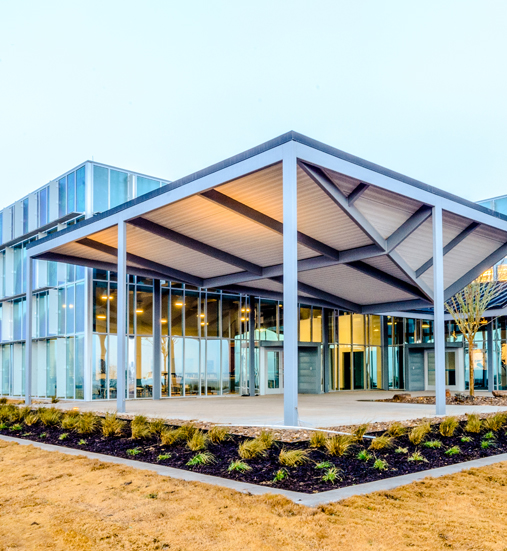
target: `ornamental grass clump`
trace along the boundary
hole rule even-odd
[[[283,465],[289,467],[293,467],[300,466],[304,464],[309,461],[309,456],[308,458],[309,450],[291,450],[281,449],[279,456],[279,462]]]
[[[140,440],[149,438],[152,434],[150,425],[147,420],[145,416],[139,415],[134,417],[131,423],[131,438],[135,440]]]
[[[428,448],[435,449],[441,448],[442,446],[442,442],[438,440],[432,440],[430,441],[425,441],[423,445]]]
[[[494,414],[487,417],[483,421],[483,427],[485,430],[492,431],[496,432],[502,429],[502,427],[506,424],[507,420],[507,414],[504,412],[498,412]]]
[[[263,430],[257,438],[257,439],[263,443],[266,449],[270,449],[274,443],[275,439],[274,435],[271,431],[267,431]]]
[[[467,414],[467,422],[464,428],[465,432],[476,433],[480,433],[480,432],[482,428],[482,424],[481,419],[480,419],[478,414],[474,413],[469,413],[471,414]]]
[[[407,461],[412,462],[427,462],[427,460],[420,452],[416,451],[413,454],[407,458]]]
[[[351,435],[335,435],[326,439],[325,447],[328,453],[333,456],[343,456],[349,449],[353,445],[354,441],[354,437]]]
[[[60,424],[62,417],[61,412],[55,408],[39,408],[38,413],[41,423],[45,426],[56,426]]]
[[[367,461],[371,459],[372,459],[372,455],[365,449],[358,451],[357,457],[358,460],[363,461]]]
[[[431,425],[429,421],[428,421],[412,428],[409,434],[409,439],[411,443],[415,445],[419,445],[423,441],[427,435],[431,433]]]
[[[29,426],[33,426],[39,421],[39,417],[37,413],[31,413],[24,418],[24,421],[25,425]]]
[[[238,472],[243,473],[248,471],[252,469],[249,465],[244,462],[240,460],[235,460],[237,461],[232,461],[229,465],[227,470],[230,472]]]
[[[355,428],[353,432],[353,437],[354,435],[355,440],[362,440],[364,436],[368,431],[370,424],[368,423],[363,423]]]
[[[342,480],[342,479],[339,474],[340,472],[336,467],[332,467],[328,469],[327,469],[322,477],[322,481],[327,482],[329,482],[333,484],[337,481]]]
[[[215,456],[208,451],[202,451],[191,458],[186,464],[188,466],[195,466],[206,465],[211,464],[216,462]]]
[[[252,459],[266,455],[266,448],[263,442],[257,439],[253,439],[249,440],[246,440],[239,445],[238,450],[239,456],[243,459],[247,460]]]
[[[102,421],[102,432],[103,436],[108,437],[121,436],[125,425],[125,422],[117,418],[116,413],[106,413],[104,418]]]
[[[390,436],[397,438],[402,436],[407,432],[407,428],[403,426],[400,422],[394,422],[389,425],[386,432]]]
[[[457,446],[454,446],[445,451],[445,455],[452,456],[457,455],[461,453],[459,446],[455,445]]]
[[[196,426],[192,423],[187,423],[182,425],[177,429],[179,432],[179,440],[183,441],[187,441],[191,439],[196,431],[198,430]]]
[[[2,405],[0,408],[0,422],[4,423],[10,420],[12,412],[14,408],[14,406],[10,405]]]
[[[315,448],[321,448],[325,447],[326,443],[326,436],[324,432],[316,431],[311,434],[309,444],[310,442],[310,447]]]
[[[160,434],[161,442],[162,446],[169,446],[174,444],[178,442],[181,436],[179,429],[166,429]]]
[[[154,419],[156,420],[152,420],[149,424],[150,432],[153,434],[160,436],[162,432],[166,429],[167,425],[163,419]]]
[[[32,413],[31,407],[27,406],[23,407],[15,407],[12,411],[10,418],[11,423],[18,423],[23,422],[26,416]]]
[[[90,434],[94,433],[97,429],[99,424],[98,417],[94,413],[90,412],[85,412],[80,416],[75,430],[80,434]]]
[[[187,441],[187,445],[190,450],[194,451],[198,451],[202,450],[206,448],[208,444],[208,436],[201,431],[202,430],[198,430],[194,432],[192,437]]]
[[[394,443],[394,437],[390,436],[386,433],[373,439],[370,444],[369,449],[376,450],[380,450],[389,448],[393,447]]]
[[[215,425],[208,432],[208,437],[210,441],[214,444],[218,444],[230,438],[229,432],[226,427],[223,427]]]
[[[450,416],[445,418],[445,420],[440,423],[439,427],[439,431],[442,436],[447,437],[452,437],[456,429],[459,426],[459,422],[456,416]]]
[[[66,430],[75,430],[78,424],[81,417],[79,413],[75,412],[66,412],[61,420],[61,427]]]
[[[388,469],[388,463],[386,460],[379,458],[377,458],[374,463],[373,466],[374,469],[383,471]]]

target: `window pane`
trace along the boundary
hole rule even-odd
[[[67,175],[67,213],[75,212],[75,173],[71,173]]]
[[[322,309],[313,307],[313,315],[312,330],[312,341],[320,343],[322,340]]]
[[[93,331],[96,332],[107,333],[107,309],[108,297],[107,282],[93,282],[94,291],[93,296]]]
[[[198,336],[198,320],[200,320],[200,315],[198,306],[199,302],[197,293],[185,292],[185,336]]]
[[[76,284],[75,309],[75,332],[80,333],[84,332],[84,319],[85,315],[84,292],[84,283],[80,283]]]
[[[94,213],[98,212],[102,212],[108,209],[108,169],[100,166],[94,165],[93,170],[93,209]]]
[[[343,314],[339,316],[338,324],[339,324],[338,330],[339,328],[339,343],[345,344],[349,344],[352,340],[351,331],[351,314]]]
[[[108,301],[109,305],[109,333],[117,333],[117,284],[111,283],[110,285],[110,289]]]
[[[234,338],[238,335],[240,330],[239,325],[239,298],[227,297],[222,297],[222,324],[223,336],[227,338]],[[276,329],[276,317],[275,319],[275,331]]]
[[[219,337],[218,311],[219,313],[219,295],[207,294],[207,308],[205,320],[207,333],[208,337]],[[203,331],[202,335],[206,334]]]
[[[160,187],[160,182],[155,180],[150,179],[139,176],[137,176],[137,197],[149,192]]]
[[[299,341],[304,342],[311,342],[311,308],[304,307],[300,307],[300,312],[299,335]]]
[[[72,336],[72,338],[67,338],[66,355],[66,368],[67,372],[66,383],[66,399],[74,399],[74,361],[75,355],[74,344],[75,340]]]
[[[76,175],[76,211],[81,213],[85,211],[85,167],[83,166],[77,170]]]
[[[353,314],[352,318],[353,320],[353,342],[356,344],[365,344],[364,318],[364,316],[360,314]]]
[[[199,367],[199,339],[185,338],[185,395],[194,395],[198,393],[199,389],[200,372]]]
[[[138,286],[136,297],[136,305],[135,309],[136,317],[136,333],[140,335],[152,335],[153,331],[153,296],[152,289],[140,287]]]
[[[65,288],[63,288],[58,290],[58,297],[59,305],[58,309],[59,313],[58,318],[58,335],[65,335],[65,316],[66,312],[65,293]]]
[[[182,336],[182,319],[184,310],[183,295],[182,291],[175,290],[171,290],[171,317],[170,321],[171,325],[171,334],[177,336]]]
[[[182,395],[183,389],[183,338],[179,337],[171,337],[170,342],[170,379],[171,395]]]
[[[207,389],[207,394],[219,394],[220,390],[220,346],[222,341],[217,339],[218,340],[208,340],[206,343],[206,367]]]
[[[102,399],[106,397],[107,373],[107,335],[93,335],[93,353],[92,376],[92,399]]]
[[[84,399],[84,336],[78,336],[75,340],[75,399]]]
[[[151,338],[143,337],[136,337],[136,397],[139,398],[152,396],[153,384],[153,343]]]
[[[113,170],[110,170],[110,208],[114,207],[128,201],[128,174],[126,173]]]
[[[63,217],[67,212],[66,211],[66,180],[67,179],[63,178],[59,181],[58,187],[59,193],[59,198],[58,202],[59,208],[59,218]]]
[[[67,334],[74,333],[74,308],[75,304],[74,297],[74,292],[75,290],[73,285],[67,287],[67,303],[66,301],[67,306],[66,311],[67,309],[66,316],[66,330]]]

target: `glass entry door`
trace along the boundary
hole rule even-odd
[[[265,347],[263,353],[263,367],[261,373],[261,394],[275,394],[283,392],[283,348],[271,348]]]
[[[460,378],[458,370],[458,354],[460,350],[445,350],[445,384],[447,389],[454,390],[460,390],[458,382]],[[435,390],[435,352],[432,350],[427,350],[425,355],[426,373],[426,390]]]

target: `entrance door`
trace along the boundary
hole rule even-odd
[[[263,366],[261,372],[261,394],[276,394],[283,393],[283,381],[284,377],[283,368],[283,348],[275,348],[265,347],[263,350]]]
[[[445,352],[445,386],[450,390],[463,390],[462,378],[462,364],[460,360],[463,350],[461,349],[447,349]],[[435,390],[435,352],[432,350],[427,350],[425,354],[425,385],[427,390]]]

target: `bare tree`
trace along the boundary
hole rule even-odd
[[[499,287],[493,283],[482,283],[479,281],[474,281],[453,297],[446,304],[446,308],[453,318],[468,345],[469,369],[469,381],[470,396],[474,396],[474,369],[473,360],[474,340],[477,333],[484,324],[483,320],[483,316],[489,304],[496,296],[499,292]]]

